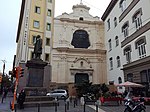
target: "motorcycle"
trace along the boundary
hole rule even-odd
[[[127,101],[125,103],[126,108],[125,108],[124,112],[146,112],[145,108],[146,110],[146,108],[144,104],[144,98],[140,98],[137,102],[133,102],[131,99],[127,99]]]

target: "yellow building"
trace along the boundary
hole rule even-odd
[[[31,59],[33,58],[34,44],[36,40],[36,36],[39,35],[41,36],[43,42],[41,59],[49,63],[48,67],[46,67],[47,71],[46,74],[47,82],[49,82],[50,78],[50,69],[51,45],[51,41],[53,29],[54,8],[55,4],[55,0],[22,0],[22,3],[20,12],[20,16],[18,26],[18,28],[16,40],[17,46],[15,62],[15,66],[23,66],[21,67],[26,68],[25,66],[26,62]],[[23,76],[22,80],[20,83],[21,86],[21,82],[25,87],[24,83],[26,83],[26,81],[25,79],[23,80],[23,78],[27,78],[27,76]],[[26,69],[24,74],[27,74],[27,69]]]
[[[41,58],[45,61],[50,62],[50,50],[53,26],[54,8],[55,0],[22,0],[22,3],[20,15],[18,27],[17,38],[16,37],[17,46],[16,61],[16,65],[19,65],[19,63],[25,62],[33,57],[33,51],[34,45],[36,38],[37,35],[40,35],[43,41],[43,51],[42,56]]]

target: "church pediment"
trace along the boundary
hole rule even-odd
[[[62,15],[56,17],[55,20],[57,18],[63,20],[63,19],[68,20],[68,19],[71,20],[69,19],[73,20],[88,21],[99,21],[100,18],[98,16],[94,17],[89,13],[90,8],[85,5],[81,4],[76,4],[78,5],[74,5],[73,8],[72,6],[73,12],[68,14],[69,13],[64,12],[63,14],[62,12]]]

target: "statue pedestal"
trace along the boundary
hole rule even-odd
[[[47,64],[47,63],[40,59],[31,59],[33,60],[27,61],[26,65],[28,68],[28,72],[27,85],[25,86],[30,87],[43,87],[44,72],[44,68]]]

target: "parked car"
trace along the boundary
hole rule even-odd
[[[67,94],[68,95],[66,90],[62,89],[55,89],[55,90],[51,92],[46,94],[48,96],[55,98],[67,98]]]

